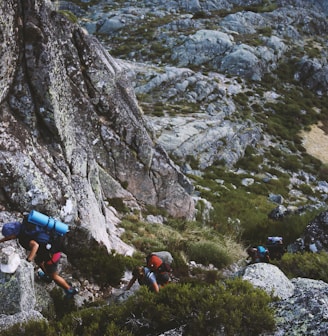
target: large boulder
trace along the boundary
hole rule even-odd
[[[264,290],[270,295],[272,295],[280,299],[287,299],[293,295],[294,291],[294,286],[292,283],[279,268],[273,265],[266,263],[255,263],[257,264],[252,264],[247,267],[243,276],[243,279],[249,281],[256,287],[262,288]]]
[[[276,266],[264,263],[258,263],[247,266],[242,279],[249,281],[256,287],[261,288],[269,294],[277,298],[272,304],[275,313],[276,331],[272,333],[266,333],[267,336],[271,335],[275,336],[284,335],[322,335],[326,333],[328,326],[328,284],[322,281],[303,278],[297,278],[289,280]]]
[[[34,278],[34,267],[25,260],[25,251],[13,240],[5,243],[6,246],[1,249],[4,250],[12,249],[15,255],[20,261],[18,267],[16,264],[16,258],[6,258],[6,253],[0,250],[1,266],[7,266],[5,267],[1,267],[0,276],[0,331],[6,329],[11,326],[18,323],[27,322],[31,320],[41,320],[45,318],[43,316],[39,311],[37,307],[37,302]]]
[[[277,330],[274,334],[275,336],[282,335],[308,335],[313,336],[326,334],[328,329],[328,284],[322,281],[300,278],[290,280],[294,287],[294,294],[287,300],[282,300],[274,303],[273,306],[275,309]]]

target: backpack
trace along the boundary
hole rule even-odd
[[[13,235],[18,236],[20,232],[21,228],[21,223],[19,222],[8,222],[10,223],[5,223],[2,228],[2,235],[5,237]]]
[[[147,255],[146,260],[148,268],[149,267],[157,273],[171,273],[172,271],[172,267],[171,265],[173,261],[173,258],[170,252],[166,251],[160,251],[158,252],[153,252]]]
[[[39,243],[44,245],[51,244],[50,250],[54,252],[59,251],[60,247],[60,235],[55,232],[54,230],[50,230],[46,228],[36,225],[29,223],[25,220],[22,222],[13,222],[5,223],[2,228],[2,235],[5,237],[13,235],[18,236],[20,244],[25,248],[29,250],[28,241],[32,239]]]
[[[50,232],[47,230],[36,225],[24,221],[21,225],[20,236],[23,236],[32,239],[41,244],[46,244],[51,241],[50,236]]]
[[[260,260],[260,261],[267,262],[269,261],[269,253],[268,249],[264,248],[266,247],[261,246],[257,246],[257,253]]]
[[[283,238],[278,236],[271,236],[273,237],[268,237],[267,240],[267,244],[271,244],[269,245],[274,244],[272,245],[279,244],[283,244]]]

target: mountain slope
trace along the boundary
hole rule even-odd
[[[193,187],[170,159],[160,145],[156,144],[150,135],[123,67],[109,55],[98,41],[87,35],[79,28],[53,9],[48,1],[10,1],[2,3],[0,15],[2,24],[1,69],[1,153],[0,167],[1,173],[1,200],[4,206],[21,212],[35,209],[53,216],[59,216],[65,221],[73,225],[81,225],[89,230],[95,239],[104,243],[109,250],[113,247],[106,230],[117,221],[110,207],[110,200],[118,198],[137,209],[144,204],[165,208],[172,216],[192,218],[194,210],[194,203],[189,194]]]

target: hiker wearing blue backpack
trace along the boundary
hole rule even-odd
[[[2,235],[5,237],[0,240],[0,243],[10,240],[17,239],[19,242],[25,249],[30,251],[26,259],[29,263],[35,259],[36,264],[42,269],[38,273],[39,277],[48,281],[53,281],[65,291],[67,297],[71,297],[79,292],[77,289],[69,285],[57,272],[58,265],[61,255],[61,253],[52,236],[51,238],[51,232],[46,229],[34,224],[30,223],[27,216],[25,216],[22,222],[13,222],[4,224],[2,230]]]
[[[248,257],[247,259],[249,260],[250,258],[250,263],[256,263],[263,262],[268,263],[270,262],[270,258],[268,249],[260,245],[256,247],[250,247],[247,249]]]
[[[2,230],[2,235],[5,237],[0,240],[0,243],[10,240],[18,239],[19,242],[25,249],[30,251],[26,259],[29,263],[33,261],[39,248],[39,245],[43,238],[42,237],[43,235],[39,231],[34,224],[28,223],[26,215],[21,223],[19,222],[12,222],[4,224]]]

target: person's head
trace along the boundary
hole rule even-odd
[[[144,276],[144,268],[141,266],[137,266],[133,269],[132,274],[133,276],[140,279],[141,278]]]
[[[248,255],[251,257],[255,257],[256,253],[257,249],[256,251],[256,248],[252,247],[249,247],[247,250]]]

